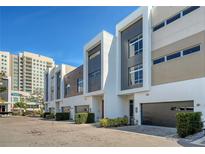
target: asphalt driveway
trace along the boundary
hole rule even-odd
[[[42,120],[41,118],[21,117],[7,117],[3,118],[0,118],[0,147],[7,147],[11,146],[20,147],[24,146],[25,147],[53,147],[51,146],[60,147],[58,146],[67,147],[117,147],[172,147],[181,146],[177,143],[177,139],[164,137],[160,136],[155,136],[143,133],[138,132],[138,133],[130,131],[123,130],[117,129],[112,129],[98,128],[92,125],[82,124],[84,125],[77,125],[66,121],[62,122]]]

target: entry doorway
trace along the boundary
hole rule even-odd
[[[102,118],[104,118],[104,100],[102,100]]]
[[[130,100],[129,103],[129,123],[130,125],[134,125],[134,104],[133,100]]]
[[[6,110],[4,105],[1,106],[0,104],[0,112],[5,112]]]

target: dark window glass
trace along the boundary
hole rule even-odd
[[[83,92],[83,80],[81,79],[77,79],[77,92],[79,93]]]
[[[201,6],[192,6],[188,8],[183,11],[183,16],[184,16],[199,8]]]
[[[153,26],[153,31],[156,31],[161,28],[165,26],[164,22],[163,22],[159,24],[154,27]]]
[[[177,53],[167,56],[167,60],[170,60],[180,57],[180,52],[177,52]]]
[[[192,53],[200,51],[200,45],[196,46],[185,50],[183,51],[183,55],[187,55]]]
[[[129,57],[131,57],[142,53],[143,51],[143,41],[142,34],[137,35],[134,39],[133,39],[129,41]]]
[[[169,24],[175,21],[180,18],[180,13],[176,15],[168,19],[167,19],[166,23]]]
[[[157,64],[161,63],[165,61],[165,57],[164,57],[157,59],[153,61],[153,64]]]
[[[143,69],[142,64],[139,64],[133,67],[130,67],[129,70],[129,85],[132,86],[138,84],[136,85],[141,85],[142,87],[143,81]]]

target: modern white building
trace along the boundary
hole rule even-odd
[[[105,117],[111,118],[127,116],[130,124],[142,124],[175,127],[176,123],[175,116],[177,112],[193,112],[200,111],[203,115],[202,117],[205,121],[205,49],[205,7],[193,6],[182,6],[178,7],[174,6],[164,7],[140,7],[116,25],[116,36],[104,31],[100,33],[84,46],[83,73],[83,94],[76,96],[64,93],[60,107],[68,107],[72,115],[79,111],[86,111],[95,113],[96,120]],[[78,83],[78,78],[68,72],[63,79]],[[70,93],[79,89],[64,82],[62,86]],[[53,103],[48,100],[48,105]],[[79,110],[77,106],[82,106]]]
[[[45,72],[44,79],[45,80],[44,85],[45,89],[44,93],[45,99],[45,109],[46,111],[55,112],[61,112],[61,107],[63,102],[64,94],[64,75],[69,72],[75,69],[75,67],[68,65],[60,64],[62,65],[57,65],[52,68],[50,68]]]

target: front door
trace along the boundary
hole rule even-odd
[[[130,125],[134,125],[134,105],[133,100],[130,100],[129,103],[129,123]]]
[[[104,118],[104,100],[102,100],[102,118]]]

